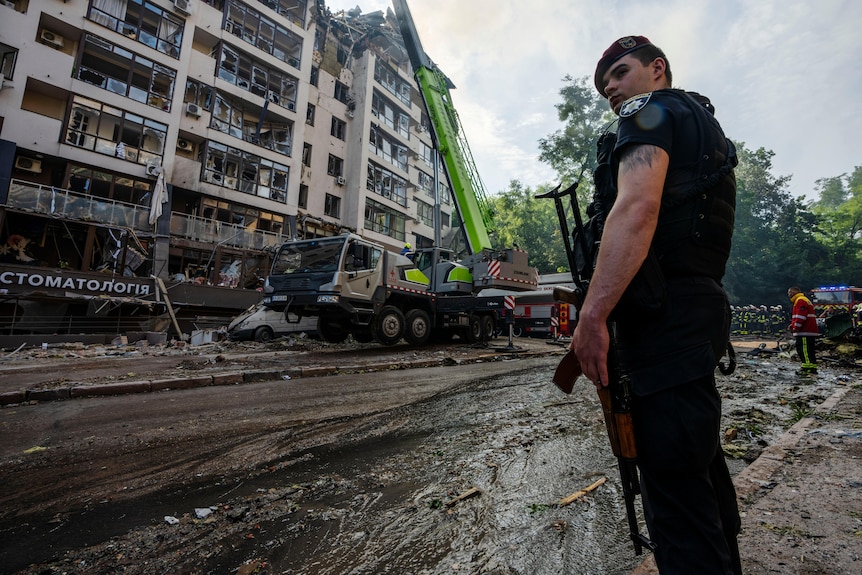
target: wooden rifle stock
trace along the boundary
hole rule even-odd
[[[616,341],[615,325],[608,324],[611,339],[608,359],[609,379],[608,385],[599,388],[598,392],[613,453],[617,457],[630,535],[637,555],[641,555],[643,546],[655,551],[655,544],[640,532],[635,506],[635,498],[640,492],[632,418],[630,410],[631,400],[629,393],[627,374],[622,372],[616,353]],[[590,253],[578,204],[576,192],[581,178],[562,192],[559,187],[535,197],[553,199],[558,217],[573,281],[577,289],[560,286],[555,287],[553,291],[555,300],[573,305],[580,311],[588,287],[590,274],[580,276],[578,262],[573,252],[573,242],[577,242],[581,253],[585,255]],[[574,352],[569,351],[560,362],[555,372],[553,382],[565,393],[571,393],[576,379],[583,373]],[[574,234],[570,235],[566,210],[562,200],[569,197],[575,225]],[[588,163],[583,162],[582,177]]]
[[[598,386],[597,391],[601,404],[609,438],[613,452],[615,456],[630,459],[636,459],[636,451],[634,439],[634,432],[631,414],[621,396],[622,390],[612,389],[612,387],[620,385],[620,381],[611,381],[608,386]],[[571,393],[575,381],[582,373],[581,366],[570,349],[560,362],[555,372],[553,381],[565,393]],[[578,310],[584,301],[582,295],[578,290],[562,286],[556,286],[552,292],[555,300],[575,305]],[[619,380],[619,370],[615,361],[611,369],[612,375],[611,380]]]
[[[641,555],[644,546],[654,551],[656,545],[647,537],[640,533],[634,503],[640,490],[636,460],[637,454],[632,416],[630,409],[629,391],[615,353],[615,340],[614,325],[609,325],[611,336],[611,347],[608,357],[610,381],[607,386],[597,386],[597,393],[601,404],[607,432],[612,451],[618,462],[631,540],[634,545],[636,555]],[[553,381],[564,393],[570,394],[576,380],[583,372],[573,351],[569,350],[560,362],[554,374]],[[561,286],[556,286],[553,291],[555,300],[572,304],[579,310],[583,301],[583,293],[579,290]]]
[[[609,439],[613,453],[616,457],[635,460],[637,455],[634,438],[634,433],[631,412],[622,412],[615,410],[613,397],[609,387],[597,387],[597,393],[601,403]]]

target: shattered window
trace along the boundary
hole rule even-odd
[[[330,153],[328,161],[327,174],[331,176],[343,176],[343,167],[344,161],[340,158],[331,154]]]
[[[370,134],[368,146],[371,152],[407,173],[408,170],[408,151],[407,147],[395,141],[376,125],[372,124]]]
[[[207,143],[206,158],[203,174],[204,181],[215,185],[274,200],[286,204],[289,175],[289,167],[219,143],[211,141]]]
[[[174,58],[179,58],[185,22],[168,11],[148,1],[92,0],[87,18],[127,37],[142,43]]]
[[[428,226],[433,226],[433,206],[424,202],[417,200],[417,218],[424,224]]]
[[[160,163],[164,152],[167,130],[167,125],[155,121],[81,96],[75,96],[66,125],[64,142],[69,145],[86,149],[132,161],[144,165],[154,161]]]
[[[95,36],[87,34],[84,38],[84,46],[76,71],[76,78],[83,81],[134,100],[165,111],[170,111],[177,72]]]
[[[331,123],[331,135],[341,140],[346,140],[346,122],[337,118],[333,116]]]
[[[224,29],[235,36],[288,64],[298,70],[302,56],[302,37],[266,17],[256,10],[236,0],[229,0],[227,4],[227,17],[224,24]],[[297,2],[290,3],[296,7]]]
[[[367,189],[379,195],[387,198],[403,206],[407,206],[407,182],[401,177],[387,169],[369,161],[368,166]]]
[[[295,77],[267,65],[233,49],[222,43],[220,54],[218,73],[220,78],[238,87],[267,99],[272,103],[285,108],[295,113],[298,94],[298,81]]]
[[[365,228],[394,238],[401,241],[405,240],[405,231],[406,219],[405,215],[376,201],[368,199],[365,206],[365,217],[364,226]]]
[[[372,114],[381,120],[381,122],[399,133],[400,135],[409,140],[410,136],[409,132],[410,122],[410,117],[399,108],[383,97],[375,90],[372,97]]]
[[[335,218],[340,218],[340,205],[341,199],[338,197],[327,193],[325,197],[324,212],[325,215]]]
[[[378,59],[375,63],[374,79],[389,92],[405,104],[409,106],[411,103],[411,98],[412,88],[409,82],[403,78],[396,72]]]
[[[249,111],[243,110],[249,103],[231,101],[228,94],[220,93],[215,96],[215,103],[210,122],[211,128],[256,145],[290,156],[292,151],[293,122],[287,122],[267,121],[267,118],[274,118],[274,114],[265,115],[262,109],[253,106]]]
[[[339,81],[336,80],[335,84],[334,97],[341,102],[346,104],[350,99],[350,94],[348,86]]]

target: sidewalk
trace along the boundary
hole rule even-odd
[[[34,350],[12,362],[0,362],[0,406],[36,401],[68,400],[89,397],[143,393],[219,385],[232,385],[271,380],[308,378],[349,373],[417,368],[564,354],[565,346],[540,339],[520,338],[509,348],[506,338],[499,338],[489,345],[483,346],[465,344],[448,346],[445,350],[402,346],[384,347],[368,355],[368,348],[300,349],[271,350],[253,345],[254,352],[217,344],[182,350],[164,348],[157,352],[142,353],[129,346],[118,348],[99,346],[87,350],[101,355],[81,356],[82,352],[60,348],[48,351]]]
[[[855,381],[841,386],[817,408],[811,416],[800,419],[777,442],[765,449],[758,459],[738,474],[734,479],[742,516],[742,531],[739,538],[744,575],[791,574],[810,575],[855,575],[862,572],[862,386]],[[651,555],[633,571],[632,575],[658,574]]]

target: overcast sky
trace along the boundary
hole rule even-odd
[[[862,135],[862,46],[862,1],[849,0],[408,0],[425,52],[458,87],[451,93],[481,176],[489,193],[499,193],[514,178],[533,188],[542,183],[556,183],[554,173],[538,159],[538,140],[563,127],[556,114],[564,75],[592,77],[597,59],[614,40],[624,35],[644,35],[667,52],[674,75],[674,86],[709,95],[727,135],[752,150],[763,148],[773,151],[773,176],[792,176],[789,189],[795,195],[815,199],[815,180],[851,172],[862,163],[859,140]],[[388,0],[325,0],[333,12],[358,6],[366,14],[392,6]]]

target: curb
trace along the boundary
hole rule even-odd
[[[193,377],[121,382],[101,384],[74,383],[68,386],[45,389],[22,390],[0,393],[0,403],[2,407],[33,402],[42,402],[165,391],[191,389],[200,387],[234,385],[280,380],[289,380],[346,374],[460,365],[529,357],[542,357],[552,355],[562,355],[562,351],[555,349],[543,351],[489,353],[457,360],[447,357],[439,359],[425,359],[360,365],[301,367],[295,367],[283,370],[265,369],[255,371],[229,372]]]

